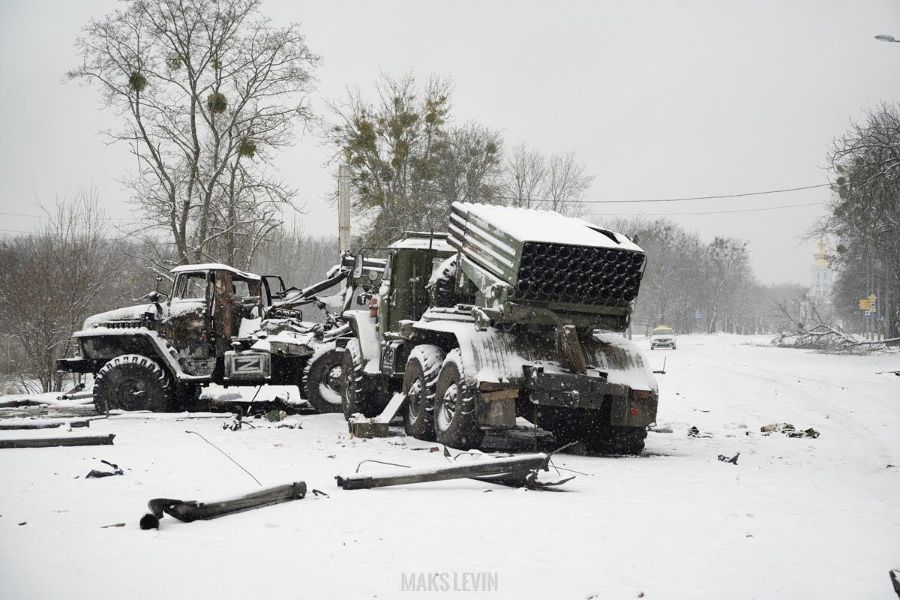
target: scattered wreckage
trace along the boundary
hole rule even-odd
[[[299,481],[270,488],[233,498],[214,502],[185,501],[176,499],[162,498],[151,499],[148,503],[149,513],[144,515],[139,522],[140,529],[158,529],[160,519],[167,514],[183,522],[189,523],[198,520],[208,520],[235,513],[305,498],[307,491],[306,482]]]

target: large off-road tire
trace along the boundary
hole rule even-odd
[[[430,441],[435,440],[434,424],[434,404],[435,386],[441,366],[445,357],[443,350],[435,345],[422,344],[413,348],[407,361],[403,382],[403,391],[407,396],[404,406],[403,418],[406,434],[420,439]]]
[[[96,375],[93,391],[94,404],[97,411],[103,413],[113,409],[163,411],[169,410],[174,398],[174,387],[168,373],[153,360],[145,356],[132,354],[118,356],[106,363]]]
[[[306,399],[319,413],[333,413],[342,412],[343,358],[343,353],[337,350],[333,345],[315,354],[305,367],[303,380]]]
[[[361,348],[357,339],[350,339],[345,347],[342,358],[341,387],[342,411],[346,420],[356,413],[360,413],[367,417],[375,417],[379,412],[375,404],[375,398],[371,391],[365,386]]]
[[[479,447],[485,434],[478,426],[477,419],[475,389],[463,376],[463,367],[460,349],[457,348],[449,352],[444,360],[440,370],[435,388],[434,407],[434,428],[437,441],[448,446],[466,450]]]

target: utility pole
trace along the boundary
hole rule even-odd
[[[339,165],[338,182],[339,206],[338,220],[339,244],[341,255],[350,251],[350,180],[351,174],[349,165]]]

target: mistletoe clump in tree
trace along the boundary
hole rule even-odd
[[[260,14],[259,0],[131,0],[114,13],[88,23],[77,43],[83,61],[68,77],[99,86],[108,105],[121,111],[125,126],[110,134],[114,140],[127,143],[139,166],[131,181],[135,198],[148,224],[170,232],[179,262],[216,259],[240,265],[248,265],[260,243],[280,225],[280,210],[296,196],[267,168],[278,150],[294,143],[293,128],[311,118],[304,101],[312,88],[311,72],[318,59],[308,48],[296,24],[278,28]]]

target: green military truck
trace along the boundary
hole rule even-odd
[[[607,453],[638,453],[643,449],[647,426],[655,421],[659,388],[640,351],[620,334],[626,330],[646,262],[643,251],[625,236],[554,212],[454,202],[447,234],[410,233],[390,246],[379,289],[371,293],[370,309],[344,312],[350,332],[335,339],[342,350],[342,406],[347,419],[369,418],[401,409],[406,432],[420,439],[437,441],[461,449],[479,447],[486,432],[516,429],[518,416],[554,434],[559,443],[581,440],[590,450]],[[362,272],[368,251],[364,250],[356,257],[356,275]]]

